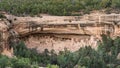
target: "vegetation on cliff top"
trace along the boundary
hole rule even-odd
[[[3,11],[7,11],[5,12],[11,13],[15,15],[29,15],[27,14],[34,15],[42,13],[45,13],[53,15],[77,15],[75,14],[79,15],[83,13],[89,13],[89,11],[94,10],[107,9],[111,8],[115,9],[119,9],[120,7],[120,0],[1,0],[0,3],[0,10]],[[81,13],[75,13],[77,12],[83,12]]]

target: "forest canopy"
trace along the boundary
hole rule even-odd
[[[1,11],[5,11],[9,13],[11,13],[15,15],[36,15],[41,13],[45,13],[53,15],[74,15],[75,12],[79,12],[90,13],[88,12],[93,10],[108,9],[110,8],[119,9],[120,5],[120,0],[1,0],[0,5],[0,9]]]

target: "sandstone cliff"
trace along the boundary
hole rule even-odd
[[[69,50],[74,51],[78,49],[82,46],[91,45],[94,49],[97,45],[97,41],[101,39],[100,36],[102,34],[106,34],[110,33],[110,36],[114,37],[115,36],[119,36],[119,30],[120,14],[112,14],[96,13],[93,13],[89,14],[81,16],[57,16],[41,15],[41,17],[19,17],[11,15],[5,14],[6,18],[0,20],[0,40],[3,51],[0,52],[12,51],[11,52],[13,51],[10,45],[10,42],[15,43],[21,40],[25,41],[26,45],[30,48],[37,48],[38,51],[41,52],[46,48],[50,50],[54,49],[57,51],[64,50],[64,48],[68,48]],[[86,42],[87,41],[89,42]],[[4,51],[5,50],[7,51]]]

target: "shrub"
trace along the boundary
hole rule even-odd
[[[31,68],[31,66],[29,58],[20,58],[16,59],[13,63],[13,64],[12,68]]]
[[[51,65],[49,64],[48,63],[47,68],[59,68],[59,66],[55,65]]]
[[[0,68],[3,68],[8,67],[12,65],[8,57],[6,56],[0,55]]]
[[[0,18],[6,18],[4,15],[0,14]]]

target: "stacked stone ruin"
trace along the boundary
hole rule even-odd
[[[5,15],[6,17],[6,19],[1,19],[0,22],[0,45],[1,45],[3,49],[10,50],[11,47],[9,43],[10,43],[10,40],[12,40],[12,42],[16,42],[19,40],[17,39],[28,38],[29,35],[40,34],[40,33],[47,34],[51,33],[54,34],[65,34],[82,35],[88,35],[96,37],[99,39],[101,34],[107,34],[109,32],[112,37],[117,36],[119,36],[120,34],[119,29],[120,31],[120,14],[103,14],[95,13],[97,14],[92,14],[81,16],[59,16],[61,17],[55,16],[43,16],[42,18],[36,17],[19,17],[11,15]]]
[[[66,48],[71,51],[73,52],[79,50],[79,48],[87,46],[90,46],[95,49],[97,48],[97,45],[99,41],[98,39],[92,36],[88,38],[84,39],[86,38],[83,39],[77,38],[66,39],[57,37],[45,36],[40,36],[38,41],[38,37],[37,36],[35,37],[32,36],[28,38],[25,42],[27,46],[27,47],[33,49],[31,48],[36,48],[38,52],[42,52],[46,49],[48,49],[48,51],[51,51],[52,49],[55,50],[56,53],[59,53],[59,51],[64,51],[65,47]]]

